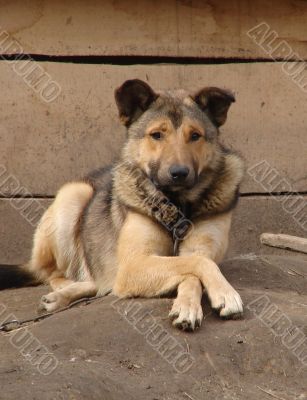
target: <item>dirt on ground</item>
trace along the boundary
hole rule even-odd
[[[9,332],[0,332],[1,359],[0,368],[0,399],[47,400],[117,400],[121,399],[142,400],[259,399],[277,399],[286,400],[307,399],[307,274],[306,259],[289,254],[288,256],[267,255],[263,256],[243,255],[224,262],[222,268],[225,275],[240,293],[245,305],[244,317],[240,320],[222,320],[211,310],[205,297],[203,301],[205,318],[200,329],[193,333],[180,331],[172,327],[168,314],[173,299],[142,299],[118,300],[112,295],[96,300],[90,304],[81,304],[43,320]],[[7,290],[0,293],[0,325],[5,320],[30,318],[36,315],[36,308],[41,296],[49,291],[47,286],[31,288]]]

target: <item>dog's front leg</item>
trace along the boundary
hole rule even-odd
[[[177,296],[174,302],[171,310],[169,314],[170,317],[173,321],[173,325],[180,329],[187,330],[193,330],[198,327],[200,327],[203,319],[203,313],[201,303],[202,296],[203,290],[202,285],[199,279],[195,276],[190,276],[180,283],[177,290]]]
[[[222,260],[226,252],[228,245],[228,239],[231,222],[231,212],[215,216],[205,220],[194,223],[192,232],[188,235],[186,239],[181,242],[179,254],[181,257],[192,256],[202,256],[204,261],[207,260],[211,262],[218,263]],[[243,311],[241,298],[238,294],[226,280],[220,272],[218,273],[211,269],[206,269],[206,261],[203,265],[206,280],[205,289],[207,292],[213,308],[217,309],[222,317],[236,317],[241,315]],[[190,295],[187,292],[180,301],[181,286],[185,283],[181,283],[178,288],[178,297],[173,306],[178,309],[178,301],[184,306],[184,301]],[[190,285],[190,291],[198,292],[197,284],[194,281],[194,285]]]
[[[205,221],[199,221],[194,224],[192,230],[185,240],[181,241],[179,255],[182,256],[202,256],[215,262],[221,261],[227,248],[228,242],[228,237],[231,219],[231,213],[210,218]],[[191,277],[179,284],[177,297],[174,302],[170,315],[174,320],[173,324],[183,329],[193,329],[201,324],[202,320],[202,309],[200,305],[202,294],[202,286],[199,278]],[[216,281],[211,282],[211,289],[207,285],[207,290],[210,290],[212,306],[222,304],[218,298],[222,295],[219,288],[219,275],[215,275]],[[237,307],[230,306],[229,308],[219,310],[222,316],[232,315],[232,309]],[[228,285],[228,291],[232,292],[234,290]],[[224,290],[222,297],[226,294],[225,286],[223,284]],[[233,296],[234,301],[238,300],[238,296]]]
[[[119,266],[113,292],[122,297],[133,297],[137,296],[148,297],[154,297],[169,292],[188,279],[190,283],[186,283],[180,287],[179,292],[191,292],[196,302],[200,303],[200,291],[194,289],[200,286],[194,278],[198,278],[206,290],[211,301],[212,307],[219,310],[221,316],[228,316],[242,313],[242,303],[240,297],[223,276],[215,262],[207,256],[203,255],[198,249],[191,255],[183,251],[178,258],[169,256],[172,252],[172,242],[167,232],[149,218],[135,213],[129,213],[120,235],[118,243],[118,262]],[[192,247],[186,246],[186,252],[190,251]],[[197,248],[202,245],[201,243],[194,243]],[[192,240],[193,232],[187,240]]]

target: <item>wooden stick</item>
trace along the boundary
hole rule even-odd
[[[307,253],[307,239],[305,238],[298,237],[289,235],[281,234],[263,233],[260,237],[260,241],[261,243],[269,246],[281,248],[285,249],[289,249],[304,253]]]

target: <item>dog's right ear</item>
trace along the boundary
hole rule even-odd
[[[136,120],[139,118],[142,113],[148,109],[150,105],[158,96],[152,89],[148,84],[143,81],[138,79],[125,81],[120,87],[115,90],[115,98],[116,102],[119,112],[119,116],[122,123],[128,127]]]

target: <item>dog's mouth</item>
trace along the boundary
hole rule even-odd
[[[152,177],[150,179],[157,189],[165,193],[176,193],[192,189],[195,185],[196,184],[196,180],[192,181],[194,182],[179,183],[167,182],[168,183],[160,182],[156,179]]]

